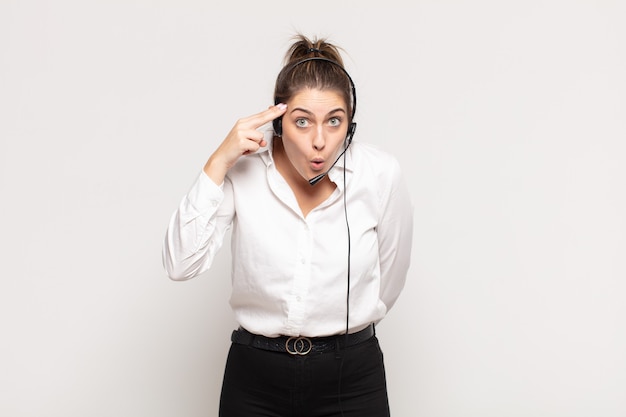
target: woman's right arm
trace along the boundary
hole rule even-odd
[[[162,255],[164,267],[169,277],[174,280],[188,280],[209,269],[218,250],[222,245],[224,236],[230,227],[234,214],[234,204],[232,200],[231,185],[226,177],[228,171],[240,157],[256,152],[259,148],[266,145],[264,134],[256,129],[286,113],[286,105],[280,104],[252,116],[239,120],[224,140],[208,160],[202,172],[189,192],[183,199],[171,218],[167,229]]]

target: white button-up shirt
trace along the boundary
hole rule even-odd
[[[230,302],[239,325],[252,332],[268,336],[286,335],[321,336],[345,333],[347,287],[349,278],[349,327],[351,332],[380,321],[395,302],[405,283],[411,253],[413,208],[397,160],[390,155],[370,145],[353,142],[346,153],[346,207],[349,227],[350,245],[344,210],[344,161],[343,156],[328,174],[337,187],[331,196],[304,217],[290,187],[277,170],[272,157],[271,142],[266,148],[254,154],[243,157],[229,171],[223,184],[216,185],[202,172],[171,218],[163,246],[163,262],[168,275],[175,280],[189,279],[208,270],[228,231],[232,228],[231,246],[232,256],[232,293]]]

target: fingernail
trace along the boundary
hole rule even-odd
[[[287,105],[283,103],[279,103],[278,105],[277,103],[277,107],[281,110],[283,110],[287,108]]]

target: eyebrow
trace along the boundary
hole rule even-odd
[[[290,113],[293,113],[297,111],[301,111],[309,115],[313,115],[315,114],[311,111],[300,107],[295,107],[297,108],[292,109]],[[327,116],[330,115],[340,112],[345,114],[346,110],[340,107],[332,110],[327,113]]]

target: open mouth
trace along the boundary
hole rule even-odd
[[[321,159],[313,159],[315,160],[311,160],[310,163],[311,168],[315,171],[319,171],[323,169],[325,164],[325,161]]]

